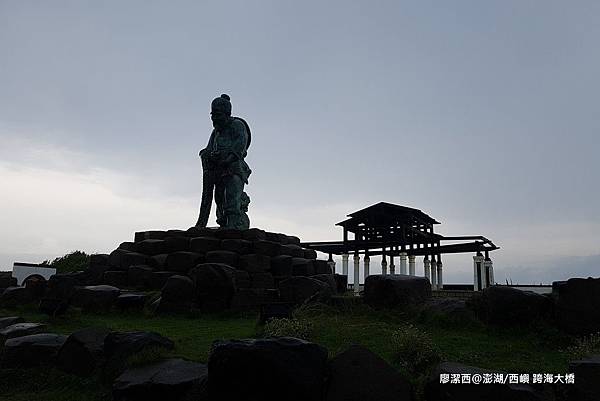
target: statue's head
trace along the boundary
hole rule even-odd
[[[214,99],[211,104],[211,119],[215,128],[225,125],[231,117],[231,113],[232,105],[231,107],[230,97],[226,94],[222,94],[221,96]]]

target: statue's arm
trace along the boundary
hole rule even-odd
[[[247,139],[248,135],[247,135],[245,127],[242,123],[238,121],[234,121],[233,130],[233,135],[231,145],[229,151],[224,158],[222,162],[224,165],[228,165],[234,162],[239,160],[243,160],[246,153]]]

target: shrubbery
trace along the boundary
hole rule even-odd
[[[61,257],[56,258],[51,261],[47,260],[41,263],[57,269],[57,273],[67,273],[77,271],[86,270],[89,264],[89,260],[90,256],[84,252],[77,250],[69,253]]]
[[[313,328],[310,321],[302,319],[288,319],[285,318],[281,319],[270,319],[264,326],[264,337],[293,337],[305,340],[310,340]]]
[[[583,337],[576,340],[574,345],[571,346],[566,349],[567,354],[569,354],[572,359],[581,359],[591,355],[600,353],[600,331]]]
[[[427,333],[410,324],[401,327],[392,333],[391,338],[393,346],[393,356],[395,361],[411,373],[423,372],[430,366],[440,361],[440,355],[431,338]]]

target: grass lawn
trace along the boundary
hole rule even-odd
[[[312,325],[311,340],[327,348],[331,357],[342,351],[350,344],[357,343],[364,345],[399,369],[403,369],[396,357],[395,344],[391,339],[398,328],[410,323],[432,342],[442,359],[506,372],[551,373],[566,373],[569,356],[561,350],[572,342],[571,338],[543,325],[534,325],[527,329],[507,329],[489,328],[474,321],[456,321],[422,316],[414,312],[388,311],[375,311],[363,305],[355,305],[349,308],[318,307],[301,310],[296,316]],[[168,354],[206,363],[212,341],[219,339],[259,337],[262,330],[257,324],[256,313],[167,317],[142,314],[84,314],[73,308],[66,316],[54,319],[38,313],[32,307],[14,311],[0,310],[0,316],[21,315],[28,321],[48,323],[50,332],[68,334],[78,329],[91,326],[104,326],[116,331],[139,330],[155,331],[175,341],[175,350]],[[110,400],[110,388],[93,378],[85,380],[62,373],[54,369],[45,368],[33,370],[0,370],[0,400],[20,401],[77,400]]]

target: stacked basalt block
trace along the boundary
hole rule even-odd
[[[320,278],[324,275],[333,275],[327,260],[318,260],[316,251],[300,247],[300,238],[279,233],[268,232],[255,228],[239,230],[192,227],[187,230],[147,231],[135,233],[134,241],[123,243],[109,255],[95,255],[95,259],[90,262],[90,268],[98,279],[97,284],[104,284],[122,288],[134,288],[142,290],[163,290],[160,309],[167,311],[187,308],[188,300],[181,300],[177,293],[189,293],[190,279],[194,289],[191,301],[207,309],[240,308],[253,307],[278,300],[278,288],[281,281],[297,276]]]

